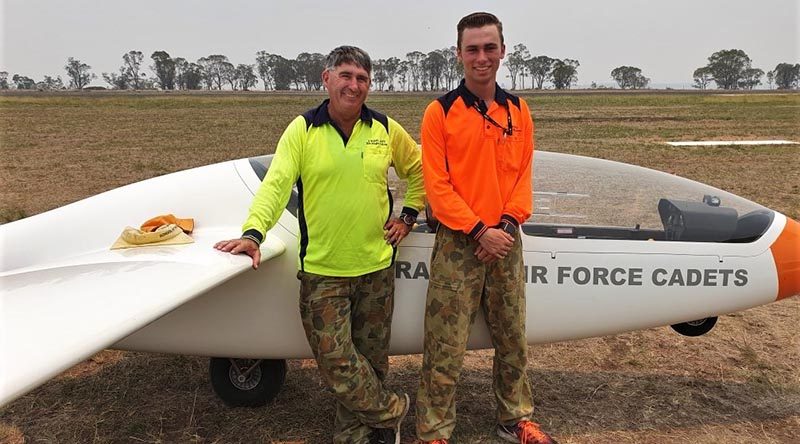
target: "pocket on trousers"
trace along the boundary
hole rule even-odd
[[[463,282],[441,279],[430,280],[426,304],[426,334],[436,341],[452,346],[458,346],[458,331],[462,329],[464,321],[461,304],[461,292],[463,288]]]
[[[445,290],[453,292],[460,292],[463,287],[463,282],[459,281],[446,280],[442,279],[430,279],[430,286],[438,289]]]

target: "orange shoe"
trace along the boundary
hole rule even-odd
[[[522,444],[558,444],[555,440],[546,433],[540,429],[539,424],[527,420],[519,421],[516,425],[509,426],[497,425],[497,435],[507,441]]]

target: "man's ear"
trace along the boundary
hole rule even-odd
[[[323,69],[321,77],[322,79],[323,84],[327,90],[327,84],[329,79],[330,73],[331,72],[327,69]]]

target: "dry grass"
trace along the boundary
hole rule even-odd
[[[797,334],[800,300],[796,298],[721,318],[714,331],[700,338],[683,338],[666,328],[532,347],[529,374],[537,407],[536,418],[563,443],[797,443],[800,437],[800,341]],[[5,221],[41,212],[120,185],[189,167],[270,152],[290,118],[320,101],[321,95],[209,94],[91,94],[0,96],[0,217]],[[313,361],[291,361],[286,384],[273,405],[253,410],[227,408],[213,395],[208,382],[206,358],[105,351],[0,410],[0,442],[148,442],[327,442],[333,413],[332,398],[318,377]],[[731,191],[800,219],[800,146],[766,147],[671,148],[661,143],[668,140],[729,139],[800,139],[800,95],[640,94],[526,94],[537,125],[537,148],[601,157],[665,170]],[[458,393],[459,420],[455,442],[499,442],[492,436],[491,351],[469,353]],[[434,95],[373,94],[369,103],[400,121],[415,136],[418,132],[422,109]],[[417,385],[420,356],[393,357],[389,384],[413,394]],[[413,420],[407,420],[404,431],[413,434]]]

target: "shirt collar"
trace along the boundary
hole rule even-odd
[[[323,125],[326,123],[335,124],[330,117],[328,110],[330,99],[325,99],[317,109],[317,110],[314,114],[312,125],[318,127]],[[372,112],[364,103],[361,109],[360,120],[370,126],[372,125]]]
[[[457,89],[458,94],[461,96],[465,104],[468,108],[471,107],[480,100],[477,96],[467,89],[464,78],[462,79]],[[495,102],[503,106],[507,107],[508,94],[496,83],[495,86]]]

